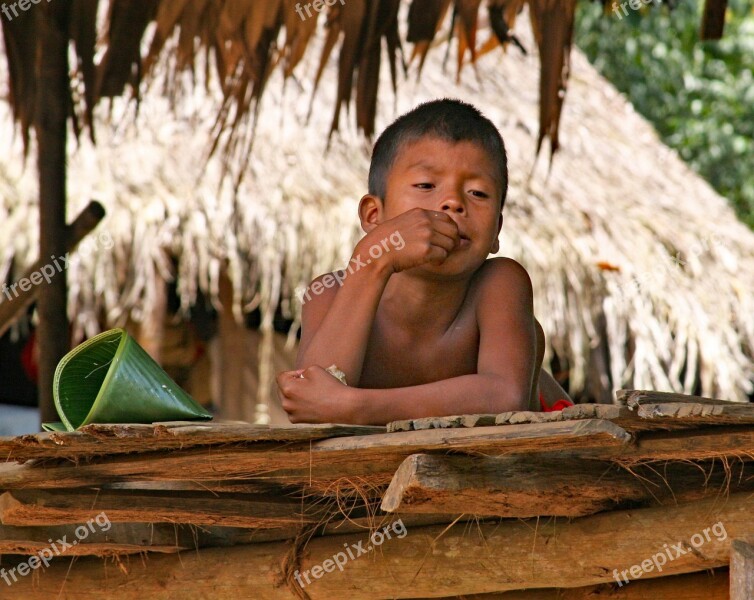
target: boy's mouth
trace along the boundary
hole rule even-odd
[[[460,248],[464,248],[468,247],[471,243],[471,241],[470,237],[460,232],[459,237],[459,243],[458,247]]]

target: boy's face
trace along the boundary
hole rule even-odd
[[[440,267],[427,267],[444,273],[474,271],[486,260],[489,254],[498,250],[498,237],[502,222],[501,206],[502,186],[496,165],[481,146],[473,142],[465,141],[454,143],[434,137],[424,137],[403,147],[399,152],[389,172],[383,204],[383,221],[416,207],[446,213],[457,224],[462,241]]]

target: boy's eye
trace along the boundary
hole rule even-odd
[[[430,183],[419,183],[414,185],[416,188],[426,190],[431,189],[435,186],[434,185]]]
[[[482,198],[489,198],[489,196],[487,193],[480,190],[470,190],[470,192],[469,193],[477,197]]]

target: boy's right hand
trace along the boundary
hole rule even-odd
[[[391,266],[393,272],[398,272],[430,263],[438,265],[442,264],[459,243],[459,232],[456,224],[445,212],[414,208],[384,222],[370,232],[357,244],[355,255],[367,256],[376,261],[384,261]],[[380,248],[380,254],[372,248]]]

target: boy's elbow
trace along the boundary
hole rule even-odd
[[[491,408],[490,413],[498,414],[503,412],[514,411],[524,411],[529,409],[530,389],[529,385],[521,385],[514,382],[507,382],[500,378],[495,378],[493,395],[492,393],[490,400]]]

